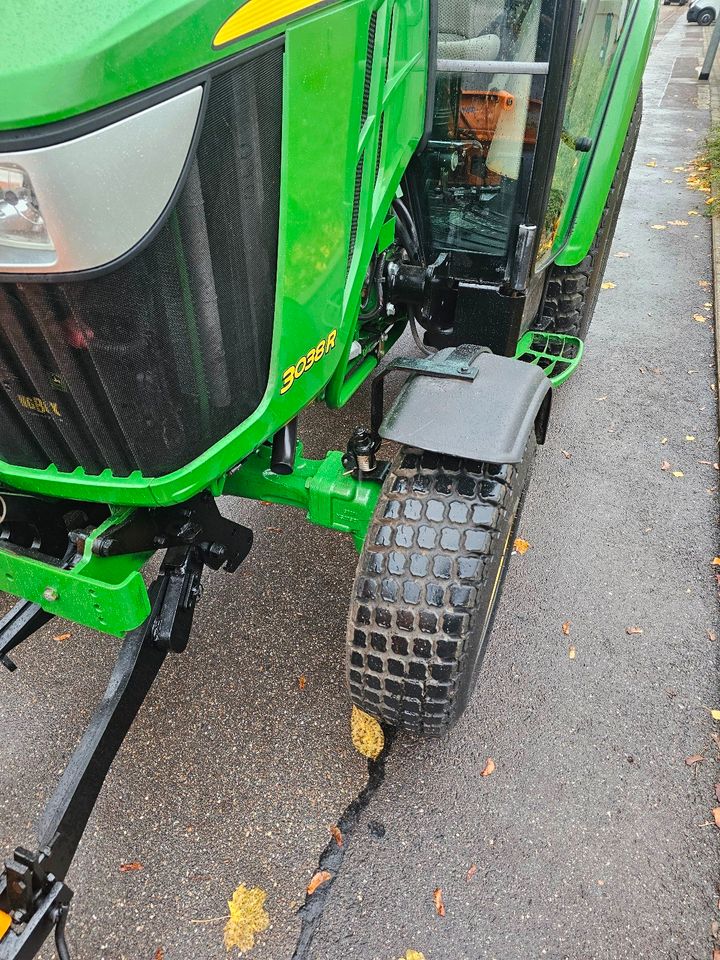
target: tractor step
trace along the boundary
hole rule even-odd
[[[584,342],[579,338],[571,335],[533,331],[528,331],[518,342],[515,355],[516,359],[539,366],[545,372],[555,388],[563,383],[575,372],[581,361],[584,349]]]

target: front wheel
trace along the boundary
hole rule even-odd
[[[700,11],[697,17],[697,21],[696,21],[699,25],[706,26],[710,25],[715,20],[714,11],[707,9]]]
[[[493,465],[402,447],[386,479],[358,564],[349,618],[347,642],[347,678],[352,702],[389,725],[425,736],[438,736],[450,728],[465,710],[476,681],[500,595],[536,445],[533,434],[520,464]]]

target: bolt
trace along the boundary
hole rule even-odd
[[[43,599],[48,602],[53,602],[57,600],[59,596],[58,592],[55,588],[51,587],[46,587],[43,593]]]
[[[464,365],[459,368],[459,372],[464,374],[468,373],[472,370],[471,369],[468,365]]]

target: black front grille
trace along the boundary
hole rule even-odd
[[[118,477],[140,470],[146,476],[160,476],[189,463],[255,411],[267,386],[275,300],[281,145],[282,50],[276,48],[213,79],[198,148],[176,205],[154,241],[122,267],[100,278],[73,282],[0,284],[0,460],[40,469],[53,464],[64,472],[80,466],[91,475],[108,468]]]

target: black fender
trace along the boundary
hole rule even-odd
[[[539,444],[544,442],[552,395],[550,381],[539,367],[513,358],[483,352],[468,364],[478,370],[473,381],[420,373],[413,375],[403,387],[381,424],[379,432],[384,439],[425,450],[491,463],[520,463],[531,431],[535,431]],[[451,351],[441,350],[434,356],[441,363]]]

